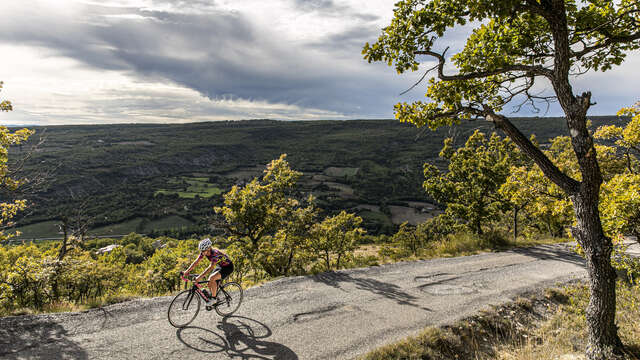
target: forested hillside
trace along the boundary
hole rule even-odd
[[[17,228],[22,231],[22,238],[58,237],[60,219],[76,216],[79,208],[93,235],[117,235],[134,232],[182,237],[195,233],[209,233],[214,207],[222,202],[222,194],[236,184],[241,184],[261,173],[267,163],[285,152],[292,167],[304,173],[299,183],[300,193],[312,193],[318,200],[318,206],[331,215],[343,209],[359,213],[369,233],[392,233],[400,222],[419,223],[439,212],[422,189],[424,162],[443,164],[438,156],[445,137],[452,136],[459,145],[478,127],[489,133],[493,126],[483,122],[464,123],[454,129],[443,128],[435,132],[425,131],[392,120],[308,121],[285,122],[266,120],[218,122],[160,125],[107,125],[34,127],[36,133],[27,144],[10,149],[15,155],[26,154],[42,136],[45,140],[32,154],[25,166],[25,172],[39,171],[49,173],[43,185],[24,194],[15,194],[27,198],[32,206],[18,218]],[[543,145],[551,138],[566,132],[562,121],[554,118],[523,118],[515,122],[528,135],[534,133]],[[593,128],[612,121],[610,117],[594,117]]]

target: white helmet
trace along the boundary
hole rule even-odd
[[[212,246],[212,243],[210,239],[209,238],[205,238],[199,243],[198,247],[201,252],[206,250]]]

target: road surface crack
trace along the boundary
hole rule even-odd
[[[345,305],[339,304],[341,305],[332,305],[322,308],[313,311],[295,314],[293,317],[294,322],[305,319],[316,318],[321,318],[327,316],[327,314],[336,310],[344,306]]]

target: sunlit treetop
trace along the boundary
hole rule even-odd
[[[488,115],[486,111],[499,112],[508,103],[515,99],[537,109],[536,104],[555,99],[537,94],[532,90],[538,78],[543,77],[552,83],[555,91],[570,94],[571,88],[564,88],[556,81],[570,74],[579,74],[591,70],[605,71],[623,62],[627,52],[640,47],[640,2],[633,0],[611,1],[557,1],[513,0],[499,1],[477,0],[404,0],[397,3],[391,24],[384,29],[376,43],[364,45],[363,54],[368,61],[383,61],[396,68],[399,73],[418,70],[419,64],[435,58],[437,77],[429,81],[426,95],[432,102],[401,103],[396,106],[396,117],[419,126],[436,127],[463,119]],[[450,55],[440,39],[452,29],[465,25],[475,26],[462,51]],[[566,110],[571,104],[560,96],[558,100]],[[456,70],[450,70],[452,64]]]
[[[0,111],[11,111],[12,109],[12,105],[10,101],[4,100],[6,101],[0,101]],[[1,80],[0,82],[0,91],[1,91],[3,87],[3,83]]]
[[[618,116],[625,117],[632,117],[624,127],[616,125],[608,125],[600,127],[594,135],[595,138],[611,140],[615,141],[616,146],[623,150],[627,163],[627,169],[633,173],[640,173],[640,164],[638,164],[638,158],[640,158],[640,102],[631,107],[622,109],[618,112]]]
[[[17,179],[13,177],[15,170],[9,167],[9,147],[13,145],[17,145],[26,141],[34,132],[28,129],[22,129],[12,132],[6,127],[0,125],[0,190],[5,191],[14,191],[21,185],[28,181],[27,179]],[[25,200],[16,200],[12,202],[0,201],[0,242],[5,241],[14,235],[5,233],[1,230],[14,224],[10,220],[20,211],[24,209],[27,205]],[[7,101],[0,101],[0,111],[11,111],[12,107],[11,102]],[[0,81],[0,91],[2,88],[4,82]]]

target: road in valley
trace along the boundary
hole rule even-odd
[[[446,324],[474,313],[488,305],[506,302],[523,292],[585,277],[584,262],[565,245],[547,245],[465,257],[410,262],[325,273],[315,276],[285,278],[246,290],[243,304],[235,316],[223,319],[213,312],[202,311],[190,326],[182,329],[173,328],[167,321],[166,313],[171,297],[137,300],[79,313],[0,318],[0,359],[324,359],[347,359],[355,357],[384,344],[407,337],[430,325]],[[631,250],[638,251],[636,243]]]

